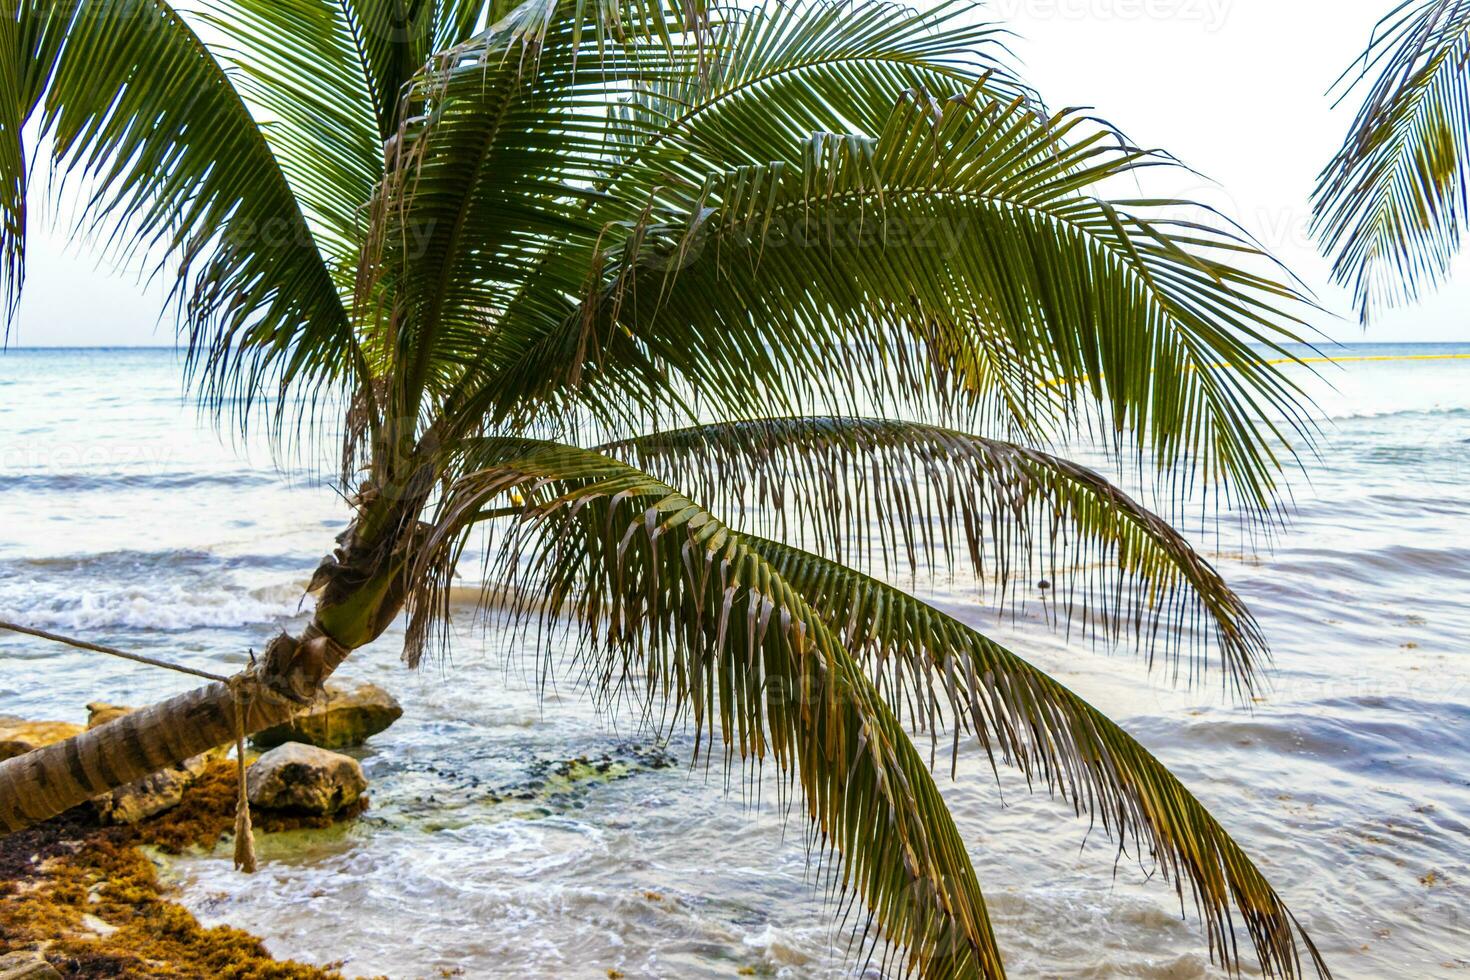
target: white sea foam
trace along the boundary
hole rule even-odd
[[[91,588],[79,593],[62,593],[33,581],[0,585],[0,617],[44,629],[80,631],[113,628],[174,631],[197,628],[241,626],[279,621],[298,613],[300,591],[293,597],[286,596],[287,589],[247,590],[228,587],[207,588],[163,582],[155,584],[122,583],[110,588]]]

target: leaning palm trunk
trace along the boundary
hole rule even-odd
[[[235,739],[238,730],[248,734],[287,720],[302,707],[299,698],[315,696],[326,677],[338,666],[349,650],[326,636],[314,620],[298,641],[283,635],[275,640],[262,661],[225,683],[213,682],[127,714],[74,737],[0,762],[0,833],[11,833],[56,815],[97,796]]]

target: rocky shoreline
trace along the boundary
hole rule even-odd
[[[199,907],[173,883],[175,856],[212,855],[226,862],[232,848],[239,784],[233,752],[221,748],[109,794],[26,831],[0,839],[0,980],[137,977],[342,980],[342,962],[317,965],[272,957],[261,937],[228,925],[205,927],[189,909]],[[315,740],[349,751],[392,723],[402,712],[381,687],[345,684],[282,729],[251,741],[245,780],[256,837],[266,854],[280,853],[264,839],[281,832],[332,829],[337,834],[368,808],[367,780],[354,756],[311,744]],[[678,764],[665,748],[633,742],[570,757],[525,759],[512,779],[497,782],[476,771],[429,758],[416,765],[434,775],[434,788],[493,809],[482,810],[485,819],[534,819],[580,809],[597,787]],[[83,726],[0,718],[0,743],[29,751],[49,736],[63,737]],[[421,802],[401,779],[392,785],[393,798],[353,834],[401,824]],[[98,703],[89,705],[88,727],[104,724],[129,708]],[[329,935],[307,955],[332,959],[354,955],[350,945],[334,947]],[[259,873],[272,872],[268,860]]]
[[[170,855],[214,851],[234,830],[239,789],[236,762],[222,749],[183,762],[29,829],[0,838],[0,980],[53,980],[57,978],[206,977],[233,980],[342,980],[336,969],[273,958],[258,937],[228,926],[204,927],[187,909],[169,899],[169,887],[158,874]],[[322,741],[336,748],[358,745],[396,720],[402,711],[387,692],[372,685],[342,686],[263,742],[274,747],[247,759],[246,782],[255,831],[264,834],[328,826],[357,817],[368,805],[366,778],[355,758],[319,747]],[[76,733],[82,727],[64,722],[0,721],[0,752],[14,756]],[[130,708],[96,702],[88,706],[88,728],[107,723]]]
[[[178,977],[216,977],[237,980],[342,980],[337,970],[272,958],[259,938],[229,926],[204,927],[185,908],[169,899],[169,888],[159,877],[163,856],[214,849],[233,830],[237,789],[234,760],[211,761],[172,808],[132,824],[105,824],[99,808],[86,804],[40,825],[0,839],[0,977],[4,980],[51,980],[55,978]],[[329,825],[360,813],[367,799],[330,815],[256,810],[255,827],[263,833]]]

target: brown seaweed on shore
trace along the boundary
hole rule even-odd
[[[203,927],[186,908],[167,899],[167,889],[142,845],[170,853],[213,848],[233,826],[235,797],[233,762],[213,762],[177,807],[135,826],[102,826],[88,804],[31,828],[0,839],[0,953],[38,948],[63,976],[81,978],[157,977],[162,978],[227,978],[231,980],[343,980],[337,970],[273,958],[258,937],[230,926]],[[267,832],[327,825],[331,818],[261,814],[256,826]]]

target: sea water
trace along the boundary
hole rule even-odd
[[[1046,625],[1045,594],[1022,582],[1024,610],[1002,617],[970,587],[945,577],[905,583],[942,608],[991,633],[1111,714],[1175,770],[1255,858],[1319,945],[1339,978],[1470,976],[1470,358],[1470,345],[1346,346],[1341,365],[1292,370],[1311,389],[1324,422],[1317,455],[1294,480],[1290,526],[1257,548],[1205,527],[1199,542],[1260,618],[1275,658],[1269,691],[1246,705],[1222,696],[1217,677],[1181,687],[1122,645],[1110,649]],[[631,977],[846,977],[861,969],[808,861],[802,820],[713,769],[689,768],[690,737],[657,746],[627,717],[602,715],[569,678],[542,685],[523,645],[489,624],[458,623],[449,658],[411,673],[398,662],[401,630],[353,656],[340,673],[386,685],[404,702],[404,719],[357,751],[371,782],[372,808],[350,828],[261,839],[262,871],[251,878],[232,872],[227,852],[178,860],[167,870],[181,900],[207,923],[232,923],[262,936],[274,954],[320,963],[341,960],[347,975],[605,978],[612,969]],[[260,439],[220,435],[182,397],[179,356],[164,350],[13,350],[0,354],[0,616],[221,672],[237,669],[276,632],[304,623],[301,588],[347,518],[346,506],[308,454],[275,461]],[[964,744],[955,782],[943,753],[936,773],[972,854],[1013,976],[1215,977],[1191,906],[1062,805],[1004,773],[999,786],[976,745]],[[88,701],[142,704],[193,685],[191,679],[18,636],[0,636],[0,714],[83,722]],[[578,757],[608,771],[583,780],[559,776]]]

